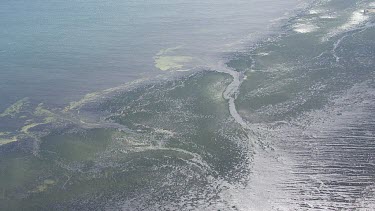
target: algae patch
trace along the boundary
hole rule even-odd
[[[17,139],[18,141],[17,136],[12,136],[10,132],[0,132],[0,146],[6,144],[17,141]]]
[[[128,83],[115,87],[107,89],[102,91],[90,93],[86,94],[83,98],[78,101],[74,101],[69,103],[69,105],[64,108],[63,111],[64,113],[69,112],[69,111],[77,109],[77,110],[83,106],[88,103],[97,101],[104,98],[104,96],[106,96],[112,93],[123,90],[128,89],[144,81],[146,79],[139,79]]]
[[[43,107],[43,103],[40,103],[35,109],[34,114],[38,116],[55,116],[53,115],[55,114],[50,111],[44,108]]]
[[[170,48],[160,50],[157,54],[157,56],[165,55],[169,53],[174,52],[174,51],[179,49],[183,47],[184,46],[179,45],[181,46],[178,46]]]
[[[185,71],[181,69],[184,67],[184,64],[192,61],[192,57],[186,56],[158,56],[156,57],[155,58],[155,67],[163,71]]]
[[[16,142],[17,141],[17,137],[16,136],[8,138],[2,138],[0,134],[0,146],[6,144],[13,142]]]
[[[31,124],[27,124],[21,128],[21,132],[26,133],[24,134],[28,134],[30,129],[39,125],[43,123],[29,123]]]
[[[163,71],[188,71],[188,69],[183,69],[185,64],[190,62],[194,59],[193,58],[189,56],[178,55],[174,55],[176,50],[180,49],[183,46],[179,46],[171,48],[163,49],[158,52],[154,58],[155,66],[157,68]]]
[[[58,119],[54,113],[44,108],[42,103],[40,104],[36,107],[36,108],[34,112],[34,115],[40,117],[44,117],[44,122],[42,123],[50,123],[56,121],[58,120],[56,119]]]
[[[9,132],[0,132],[0,136],[10,135],[9,134],[11,133]]]
[[[70,102],[69,106],[65,107],[64,112],[68,112],[68,111],[79,107],[85,103],[88,102],[96,100],[101,94],[100,92],[95,92],[87,94],[79,101]]]
[[[57,116],[55,114],[48,110],[43,107],[43,103],[40,103],[35,109],[33,113],[35,117],[40,118],[44,118],[38,122],[36,122],[33,120],[28,120],[26,121],[24,126],[21,128],[21,132],[28,134],[30,129],[35,127],[39,125],[46,124],[54,122],[58,120]]]
[[[42,184],[36,187],[36,189],[31,192],[35,193],[38,193],[43,192],[47,190],[56,183],[55,181],[50,179],[45,179],[47,180],[44,180]]]
[[[23,98],[15,103],[9,107],[2,113],[1,112],[0,117],[11,116],[9,117],[14,117],[18,114],[26,107],[29,105],[29,99],[27,98]]]

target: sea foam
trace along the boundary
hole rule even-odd
[[[361,24],[362,24],[369,19],[369,16],[365,15],[362,10],[358,10],[354,12],[353,11],[352,15],[348,21],[340,27],[339,28],[339,29],[344,30],[352,29],[353,28]]]
[[[316,26],[312,24],[308,23],[299,23],[295,25],[294,24],[293,29],[294,31],[300,33],[310,33],[316,31],[319,27]]]

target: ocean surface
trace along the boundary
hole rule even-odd
[[[215,64],[219,53],[232,51],[250,40],[257,39],[275,29],[271,29],[272,22],[292,11],[299,4],[299,0],[265,1],[256,0],[188,1],[183,0],[169,1],[158,0],[138,1],[119,1],[83,0],[53,1],[39,0],[34,1],[20,0],[5,0],[0,2],[0,24],[2,29],[0,33],[0,94],[1,98],[0,109],[3,110],[21,98],[27,97],[36,102],[42,102],[59,106],[66,105],[69,101],[77,100],[88,93],[114,87],[137,79],[152,78],[164,71],[188,70]],[[162,57],[160,61],[155,61],[157,56]],[[159,62],[159,66],[155,68],[155,62]]]
[[[261,1],[256,0],[214,1],[105,1],[91,0],[45,1],[4,0],[0,4],[0,86],[0,210],[242,210],[246,211],[323,210],[375,210],[375,2],[371,0]]]

